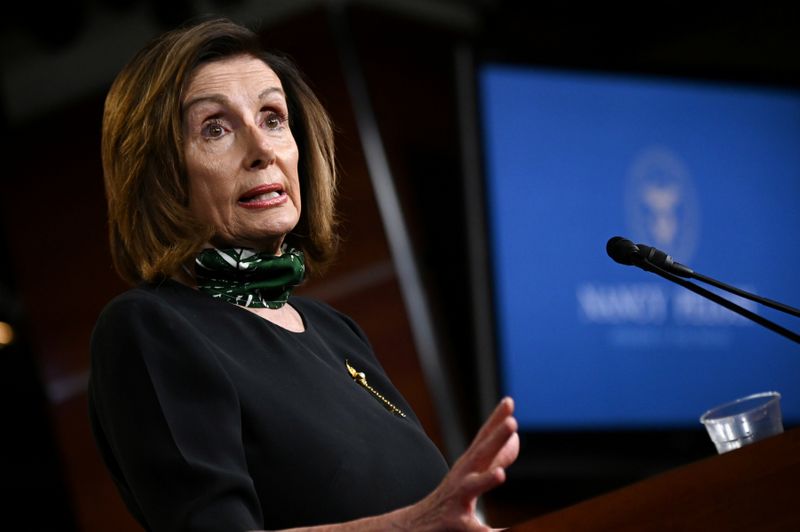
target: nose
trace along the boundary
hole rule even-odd
[[[249,170],[256,170],[265,168],[275,161],[276,155],[271,140],[268,135],[262,128],[252,125],[247,128],[247,153],[244,162],[245,167]]]

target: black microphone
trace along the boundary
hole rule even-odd
[[[755,322],[800,344],[800,335],[786,329],[703,288],[680,278],[683,277],[696,279],[748,299],[800,318],[800,310],[789,306],[745,291],[705,276],[675,261],[666,253],[653,247],[642,244],[635,244],[631,241],[622,237],[616,236],[608,240],[606,250],[609,256],[616,262],[626,265],[634,265],[665,278],[717,303]]]
[[[606,247],[607,254],[616,262],[625,265],[635,265],[641,260],[639,247],[631,241],[619,236],[615,236],[608,240]]]
[[[656,248],[642,244],[634,244],[631,240],[618,236],[610,238],[607,244],[606,249],[609,256],[615,261],[621,264],[628,265],[634,265],[651,272],[651,266],[653,265],[658,267],[680,277],[691,278],[694,276],[694,272],[689,268],[684,265],[674,261],[671,256]]]

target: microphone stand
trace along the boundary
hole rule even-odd
[[[679,285],[761,325],[770,330],[800,344],[800,335],[791,331],[716,294],[667,271],[644,258],[639,262],[642,268]],[[746,298],[796,316],[800,316],[800,311],[773,301],[756,296],[693,272],[693,277]]]
[[[700,274],[696,272],[692,272],[691,277],[744,298],[797,317],[800,317],[800,310],[794,308],[772,300],[755,295]]]

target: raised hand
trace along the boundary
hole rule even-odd
[[[504,398],[483,425],[466,451],[457,461],[439,486],[427,497],[410,508],[415,515],[409,529],[424,531],[441,531],[445,530],[460,531],[487,531],[491,529],[480,522],[475,513],[477,500],[481,495],[504,482],[505,478],[505,468],[512,464],[519,454],[519,440],[516,420],[512,417],[514,406],[512,398]]]
[[[475,513],[478,497],[505,481],[505,468],[513,463],[519,453],[519,440],[516,420],[512,417],[514,406],[512,398],[503,398],[483,425],[466,451],[456,462],[448,474],[431,494],[415,504],[387,513],[344,523],[304,528],[290,529],[294,532],[380,532],[388,530],[424,532],[487,532],[493,530],[480,522]]]

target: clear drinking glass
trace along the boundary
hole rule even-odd
[[[734,450],[751,443],[783,432],[782,416],[780,406],[780,393],[772,391],[750,395],[715,407],[704,413],[699,420],[704,424],[719,454]]]

